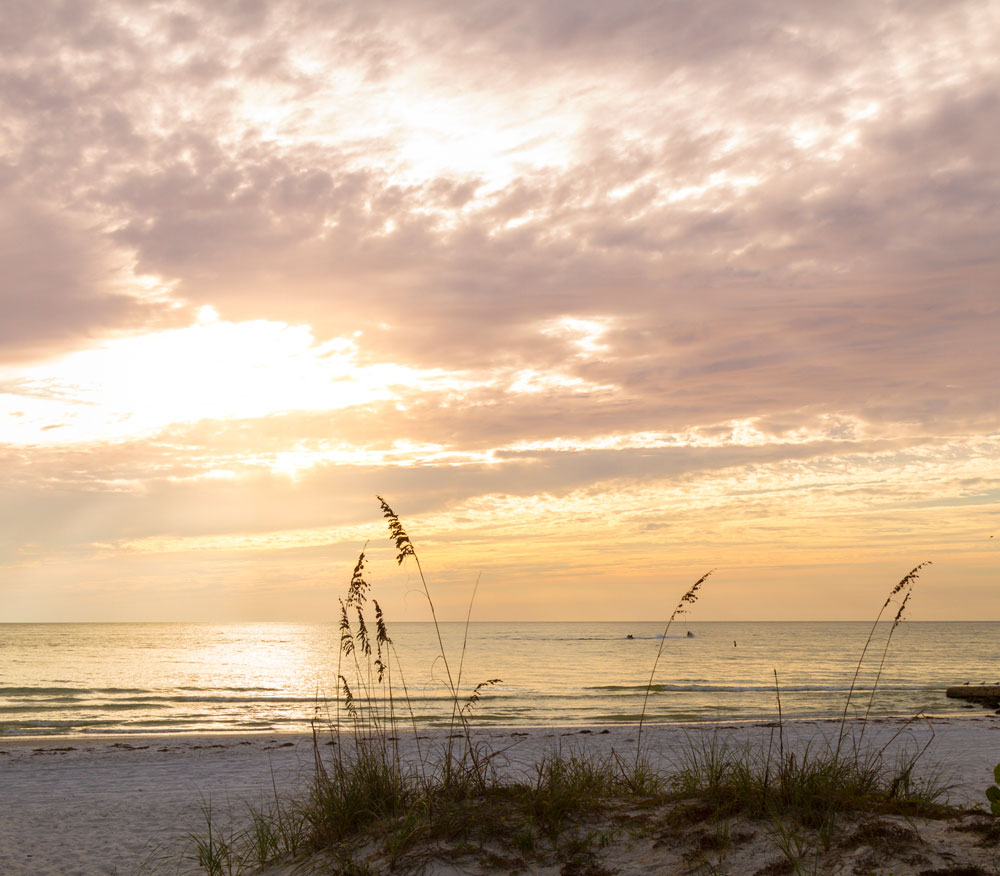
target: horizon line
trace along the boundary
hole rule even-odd
[[[0,626],[29,625],[183,625],[295,624],[313,625],[338,624],[339,619],[321,620],[272,619],[250,620],[23,620],[0,620]],[[661,624],[665,621],[643,620],[536,620],[518,619],[496,620],[441,620],[436,623],[469,625],[486,624]],[[700,624],[747,623],[874,623],[870,617],[851,619],[827,619],[823,618],[793,619],[714,620],[710,619],[694,620],[676,626],[680,627]],[[1000,618],[990,619],[961,619],[949,619],[903,620],[904,624],[943,623],[1000,623]],[[394,620],[391,624],[435,624],[435,620]],[[893,619],[879,620],[878,624],[893,624]]]

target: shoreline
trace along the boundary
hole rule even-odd
[[[10,876],[167,874],[184,872],[177,859],[191,850],[190,836],[205,828],[202,806],[210,805],[214,818],[237,823],[247,815],[246,803],[265,801],[275,793],[292,795],[305,786],[314,767],[313,736],[293,733],[215,734],[90,737],[0,737],[0,809],[7,814],[0,822],[0,872]],[[988,714],[957,718],[901,719],[871,718],[865,732],[864,745],[886,746],[886,757],[927,747],[918,764],[918,773],[939,777],[953,787],[949,801],[987,811],[984,793],[1000,755],[1000,717]],[[527,775],[540,756],[551,752],[600,754],[634,752],[638,726],[633,724],[548,727],[473,727],[473,741],[494,751],[500,775]],[[685,748],[711,739],[759,747],[777,743],[777,721],[644,724],[641,744],[653,768],[667,772],[682,759]],[[786,751],[835,742],[840,721],[786,721],[780,729]],[[447,731],[428,730],[417,733],[400,729],[398,741],[403,761],[416,762],[418,745],[421,759],[447,741]],[[857,722],[847,722],[847,741],[858,728]],[[320,733],[321,750],[331,742],[329,735]]]
[[[305,726],[299,728],[228,728],[216,727],[189,729],[119,730],[80,731],[61,733],[0,733],[0,746],[36,741],[51,742],[65,740],[97,742],[204,737],[215,736],[222,738],[257,738],[265,736],[309,736],[311,731]],[[958,722],[996,717],[1000,721],[1000,709],[971,703],[960,707],[960,711],[936,712],[922,712],[917,715],[901,714],[872,714],[867,720],[872,724],[889,722],[950,721]],[[621,721],[607,722],[585,721],[557,725],[538,723],[517,724],[500,722],[488,723],[474,718],[471,723],[476,730],[534,730],[625,729],[638,726],[638,722]],[[769,726],[778,719],[774,712],[746,718],[690,719],[682,720],[645,720],[643,727],[732,727],[764,725]],[[784,716],[785,724],[817,724],[840,723],[841,715],[835,714],[816,716]],[[444,733],[449,727],[444,724],[435,726],[420,726],[419,733]],[[413,733],[413,728],[406,718],[398,718],[396,722],[402,733]],[[848,717],[847,724],[859,722],[862,718]],[[350,732],[347,726],[341,732]]]

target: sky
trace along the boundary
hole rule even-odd
[[[481,620],[660,620],[701,573],[714,568],[691,620],[872,619],[895,581],[927,559],[908,610],[913,620],[1000,620],[1000,51],[1000,6],[989,0],[616,0],[337,0],[213,0],[7,0],[0,50],[0,621],[333,620],[357,556],[367,543],[370,580],[391,619],[427,617],[413,563],[396,566],[375,495],[383,495],[410,531],[441,617],[462,618]]]

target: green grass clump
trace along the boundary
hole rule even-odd
[[[673,780],[675,790],[680,798],[695,798],[708,804],[722,817],[740,814],[755,818],[793,817],[805,826],[817,828],[829,823],[841,814],[868,812],[914,816],[940,814],[946,786],[913,778],[913,769],[920,754],[890,763],[878,750],[855,751],[848,755],[835,749],[808,746],[800,755],[790,751],[777,760],[749,745],[734,746],[715,737],[707,743],[689,745],[681,766]]]
[[[352,758],[338,760],[332,770],[320,769],[317,773],[310,796],[301,812],[310,829],[310,838],[313,845],[321,847],[341,842],[372,822],[391,820],[406,811],[417,795],[417,787],[413,777],[396,762],[381,757],[379,752],[361,746]]]

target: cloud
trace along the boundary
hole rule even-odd
[[[6,272],[0,288],[0,408],[11,483],[27,513],[5,512],[19,542],[55,545],[309,529],[361,513],[373,481],[427,515],[512,497],[598,495],[605,505],[646,479],[667,494],[731,470],[730,487],[765,467],[775,478],[831,464],[860,479],[894,453],[892,496],[908,497],[950,451],[966,465],[973,446],[996,436],[1000,169],[994,133],[1000,70],[997,20],[988,3],[651,2],[369,2],[79,3],[12,3],[0,39],[0,242]]]
[[[0,204],[0,259],[4,266],[4,275],[0,283],[0,358],[47,354],[86,342],[91,335],[141,326],[157,314],[158,308],[117,290],[115,272],[106,244],[95,234],[70,218],[18,196],[9,189]]]

